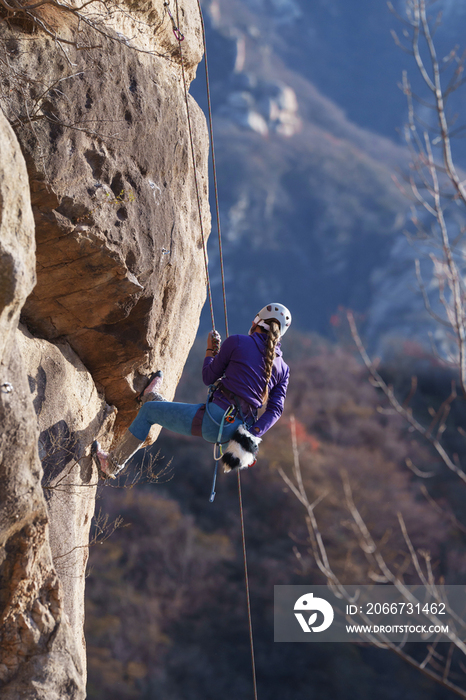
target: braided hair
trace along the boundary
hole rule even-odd
[[[268,385],[272,375],[273,365],[276,354],[275,352],[276,346],[281,336],[281,330],[280,323],[274,319],[266,320],[266,322],[269,326],[265,358],[265,369],[264,376],[265,386],[261,397],[263,405],[267,402],[269,390],[268,389]]]

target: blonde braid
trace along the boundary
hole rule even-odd
[[[277,343],[280,339],[281,335],[280,323],[274,319],[266,320],[269,327],[265,357],[265,371],[264,375],[265,381],[265,386],[262,395],[262,403],[265,404],[268,399],[268,385],[272,375],[273,365],[276,355],[275,351]]]

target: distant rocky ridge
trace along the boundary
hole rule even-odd
[[[238,73],[233,76],[234,85],[237,89],[228,94],[225,103],[218,108],[217,113],[226,117],[239,124],[256,132],[265,137],[271,131],[289,138],[300,131],[301,121],[298,115],[298,103],[295,92],[291,87],[272,81],[256,80],[253,73]]]

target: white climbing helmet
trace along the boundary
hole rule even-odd
[[[282,304],[278,303],[272,303],[262,308],[254,318],[253,325],[258,325],[267,330],[269,330],[268,320],[273,319],[279,322],[280,326],[281,336],[284,335],[291,323],[292,319],[290,311]]]

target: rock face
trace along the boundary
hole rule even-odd
[[[181,52],[165,8],[146,3],[132,4],[129,11],[77,24],[74,17],[39,8],[46,27],[54,26],[62,41],[58,43],[25,22],[16,28],[0,23],[0,52],[8,59],[0,63],[0,106],[17,135],[25,162],[8,124],[1,135],[1,165],[11,169],[1,176],[0,317],[1,396],[2,516],[1,600],[7,653],[0,667],[1,697],[84,698],[85,650],[82,628],[85,566],[98,477],[90,458],[90,446],[96,437],[107,447],[138,412],[135,400],[153,369],[164,369],[164,395],[172,397],[196,332],[205,295],[203,241],[210,233],[207,175],[208,140],[204,114],[188,94],[186,105],[183,76],[188,89],[202,55],[201,27],[196,1],[190,0],[180,10],[178,22],[185,36]],[[203,229],[201,234],[187,115],[188,104]],[[153,441],[159,432],[155,427],[148,438]],[[34,246],[38,263],[34,272]]]
[[[135,416],[135,399],[151,369],[163,367],[166,378],[166,393],[172,396],[197,328],[200,309],[204,300],[203,258],[184,96],[179,65],[167,58],[157,58],[129,50],[126,45],[90,33],[87,39],[104,47],[90,53],[71,49],[67,53],[73,69],[45,35],[30,42],[28,37],[16,36],[7,44],[12,65],[47,86],[60,84],[60,89],[50,89],[41,100],[34,91],[29,111],[37,101],[37,120],[32,126],[26,117],[21,91],[9,100],[7,114],[16,127],[28,163],[36,228],[37,256],[37,284],[22,313],[29,330],[50,340],[65,337],[105,392],[107,402],[118,407],[118,425],[125,428]],[[209,233],[210,217],[207,200],[207,137],[204,116],[193,100],[188,99],[194,137],[204,226]]]
[[[83,631],[85,578],[91,522],[94,514],[98,477],[96,469],[87,453],[95,435],[107,435],[110,441],[116,414],[98,393],[91,375],[68,344],[62,341],[55,344],[34,337],[21,325],[17,333],[17,345],[22,355],[35,411],[38,417],[39,438],[38,443],[44,474],[42,481],[49,517],[49,537],[54,566],[62,584],[66,612],[76,644],[80,667],[86,669],[86,652]]]
[[[34,283],[34,231],[26,169],[17,139],[0,113],[0,140],[3,148],[0,169],[0,236],[1,282],[0,316],[1,330],[0,379],[0,504],[0,603],[1,625],[0,650],[0,677],[1,697],[10,700],[20,697],[37,698],[84,698],[83,670],[80,666],[76,643],[64,611],[62,587],[53,567],[48,535],[48,515],[40,482],[42,473],[38,452],[38,433],[33,403],[15,334],[21,307]]]

